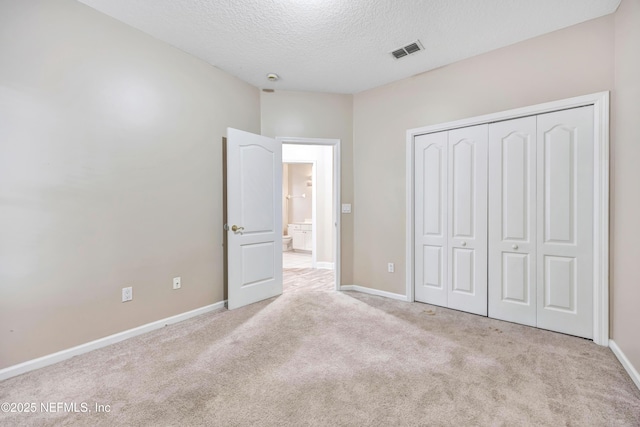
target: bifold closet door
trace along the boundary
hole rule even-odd
[[[415,230],[414,246],[415,300],[487,316],[487,140],[488,125],[481,125],[461,129],[418,136],[415,140],[415,173],[414,177],[415,201]]]
[[[448,131],[448,259],[448,307],[486,316],[487,312],[487,163],[488,124],[475,126]]]
[[[587,106],[533,116],[418,136],[415,140],[415,248],[415,300],[587,338],[593,338],[594,118],[594,106]]]
[[[414,266],[415,270],[415,300],[422,302],[443,306],[447,306],[447,206],[448,132],[441,132],[417,136],[415,140],[414,170],[415,212]]]
[[[536,327],[536,149],[536,116],[493,123],[489,127],[489,317],[505,320]]]
[[[491,124],[489,130],[489,219],[489,316],[500,319],[588,338],[593,338],[593,171],[594,151],[593,107],[583,107]]]
[[[537,116],[537,304],[537,327],[588,338],[593,338],[593,239],[594,185],[593,181],[594,139],[593,106],[579,108],[544,114]]]

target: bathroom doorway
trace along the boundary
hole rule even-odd
[[[299,162],[283,158],[283,268],[317,268],[318,254],[318,248],[323,242],[317,239],[318,229],[324,227],[324,224],[320,224],[317,208],[319,204],[317,191],[318,185],[318,177],[317,168],[318,163],[316,158],[311,162]],[[325,197],[325,193],[321,191],[320,198]],[[296,146],[288,145],[283,147],[291,148]],[[315,156],[315,152],[306,155]],[[317,237],[314,243],[314,233]]]
[[[283,269],[310,269],[320,271],[326,276],[328,270],[332,271],[335,278],[335,289],[339,290],[340,265],[339,261],[340,245],[340,223],[339,202],[340,176],[339,159],[340,141],[332,139],[286,138],[275,138],[282,142],[283,172],[282,204],[283,220]]]

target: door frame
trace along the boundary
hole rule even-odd
[[[406,139],[406,256],[405,264],[406,274],[406,298],[410,303],[414,301],[414,186],[414,137],[422,134],[443,131],[480,124],[484,124],[590,105],[594,105],[594,214],[593,235],[594,239],[593,252],[594,257],[593,272],[593,342],[607,347],[609,343],[609,168],[609,91],[596,93],[555,101],[474,117],[439,124],[407,130]]]
[[[292,137],[276,137],[275,139],[282,144],[306,145],[315,146],[321,145],[333,147],[333,205],[334,227],[334,258],[335,286],[336,291],[340,291],[341,275],[341,218],[340,203],[341,197],[340,193],[341,183],[341,164],[340,160],[341,146],[341,139],[314,138]],[[316,248],[316,228],[314,225],[313,232],[313,244],[315,250]],[[315,262],[316,250],[313,253]],[[316,187],[314,183],[314,192]],[[314,174],[316,173],[314,167]]]

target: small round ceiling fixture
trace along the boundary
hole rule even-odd
[[[279,76],[277,74],[273,73],[269,73],[268,75],[267,73],[267,79],[272,82],[279,80]]]

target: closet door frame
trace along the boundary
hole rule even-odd
[[[597,93],[474,117],[440,124],[407,130],[406,137],[406,265],[406,301],[414,302],[414,140],[416,136],[428,133],[453,130],[458,128],[495,122],[590,105],[594,106],[594,210],[593,235],[594,239],[593,252],[593,342],[607,347],[609,343],[609,96],[609,91]]]

